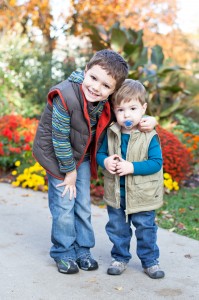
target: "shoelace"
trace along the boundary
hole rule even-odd
[[[158,265],[155,265],[149,268],[149,270],[153,272],[159,271],[160,269]]]
[[[125,266],[125,263],[124,262],[114,261],[110,264],[113,266],[119,267],[122,266],[120,265]]]
[[[86,254],[86,255],[81,258],[80,256],[81,261],[82,260],[86,261],[91,259],[91,255],[90,254]]]

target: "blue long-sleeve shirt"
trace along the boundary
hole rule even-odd
[[[153,174],[159,171],[160,171],[163,162],[161,148],[157,136],[154,136],[151,141],[149,146],[148,153],[148,159],[144,161],[132,162],[134,168],[134,172],[132,175],[136,176],[137,175],[148,175]],[[103,168],[105,168],[104,163],[105,158],[109,157],[108,152],[108,144],[107,135],[106,135],[99,150],[98,149],[97,158],[97,163]],[[121,150],[122,158],[126,160],[126,156],[127,148],[130,136],[131,135],[127,134],[121,133]],[[121,196],[125,196],[125,176],[121,176],[120,178]]]

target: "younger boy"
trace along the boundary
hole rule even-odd
[[[88,271],[94,270],[98,268],[98,262],[91,257],[90,248],[94,247],[95,242],[93,229],[91,223],[90,180],[91,173],[95,177],[97,176],[96,157],[96,153],[102,141],[106,127],[111,123],[111,111],[108,97],[117,89],[121,86],[128,74],[128,68],[127,64],[121,56],[115,52],[110,50],[103,50],[96,53],[87,65],[84,74],[83,83],[81,76],[76,78],[72,76],[70,81],[66,80],[51,89],[48,95],[48,103],[42,116],[39,124],[33,147],[33,153],[38,162],[45,168],[48,174],[48,189],[49,206],[52,216],[52,225],[51,240],[53,244],[50,251],[50,256],[55,260],[59,272],[66,274],[71,274],[79,272],[79,268]],[[150,121],[142,122],[148,126],[143,126],[144,130],[150,129]],[[150,120],[153,128],[155,126],[154,120]]]
[[[159,253],[159,249],[156,243],[157,237],[157,227],[155,223],[155,209],[159,208],[163,203],[162,155],[158,137],[155,130],[148,133],[143,133],[138,130],[139,123],[146,110],[147,106],[145,98],[145,87],[138,81],[127,79],[122,85],[120,89],[113,94],[112,99],[112,103],[117,122],[108,128],[107,133],[97,154],[97,163],[104,168],[104,199],[107,204],[107,208],[109,217],[109,221],[106,226],[106,230],[110,240],[113,244],[111,255],[113,259],[107,271],[109,275],[120,275],[126,268],[128,263],[131,258],[130,249],[130,243],[132,236],[131,222],[134,225],[137,242],[137,254],[140,259],[145,273],[151,278],[156,279],[164,277],[164,272],[160,270],[158,263]]]

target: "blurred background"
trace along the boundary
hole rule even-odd
[[[45,104],[47,92],[52,85],[66,79],[73,69],[84,68],[86,63],[95,51],[105,48],[110,48],[121,53],[130,65],[130,72],[129,77],[140,79],[148,90],[149,113],[155,115],[162,120],[169,117],[174,113],[181,111],[186,115],[198,120],[199,82],[199,22],[197,16],[199,5],[196,0],[151,0],[110,0],[106,1],[94,0],[75,1],[69,0],[45,0],[39,2],[35,0],[28,1],[18,0],[0,0],[0,81],[1,115],[13,112],[17,112],[25,116],[39,116]]]

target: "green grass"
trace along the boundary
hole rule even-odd
[[[174,232],[194,239],[199,240],[199,187],[195,188],[182,188],[175,194],[170,193],[170,194],[164,196],[164,204],[157,212],[157,224],[162,228],[167,229]]]

